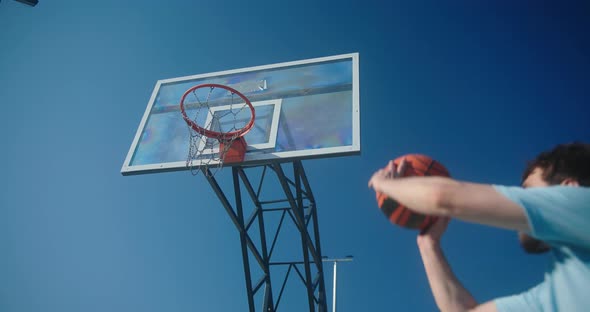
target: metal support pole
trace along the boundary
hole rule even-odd
[[[232,180],[235,203],[232,205],[209,169],[201,169],[239,232],[244,270],[249,312],[256,312],[256,297],[263,290],[261,312],[276,312],[291,272],[295,272],[306,289],[309,312],[327,312],[325,290],[316,203],[302,165],[300,161],[291,162],[293,170],[291,178],[283,169],[281,163],[275,162],[263,165],[246,167],[232,166]],[[295,261],[279,262],[271,262],[273,251],[283,224],[291,220],[299,232],[298,239],[301,243],[301,255]],[[284,197],[280,199],[274,198],[264,200],[264,182],[267,170],[275,173]],[[276,300],[271,287],[271,269],[278,265],[289,265]],[[277,227],[271,225],[269,228],[276,228],[276,234],[268,236],[273,244],[268,244],[264,213],[280,213],[281,217]],[[246,170],[263,168],[257,191],[248,177]],[[258,235],[250,235],[249,230],[253,224],[258,224]],[[252,202],[249,206],[242,194],[242,189],[246,190]],[[287,246],[292,246],[294,237],[283,238]],[[273,187],[272,197],[280,196]],[[255,275],[260,269],[263,273],[262,277]],[[251,255],[255,261],[250,261]]]

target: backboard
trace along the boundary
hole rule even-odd
[[[244,160],[239,165],[257,164],[266,162],[360,154],[359,95],[359,57],[357,53],[326,57],[218,72],[161,80],[157,82],[121,170],[122,175],[127,175],[182,170],[186,170],[189,151],[189,129],[180,111],[179,102],[185,91],[198,84],[219,84],[229,86],[246,96],[255,108],[255,124],[244,137],[248,145]],[[221,102],[200,115],[205,126],[217,114],[221,114],[229,108]],[[198,167],[200,159],[191,159],[191,166]],[[209,153],[219,153],[213,147]],[[234,119],[244,117],[233,115]]]

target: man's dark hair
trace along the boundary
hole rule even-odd
[[[569,178],[577,181],[580,186],[590,186],[590,144],[586,144],[577,142],[566,144],[560,144],[551,150],[541,153],[533,160],[529,162],[526,169],[523,174],[523,181],[532,173],[535,168],[539,168],[543,169],[543,179],[551,185],[559,184]]]

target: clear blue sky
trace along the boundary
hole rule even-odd
[[[516,185],[526,161],[555,144],[577,140],[590,141],[590,40],[588,36],[590,8],[586,1],[566,1],[568,5],[534,1],[485,5],[471,1],[341,1],[102,1],[42,0],[34,9],[11,0],[0,1],[0,165],[0,311],[245,311],[247,306],[238,233],[203,177],[184,172],[124,177],[119,172],[156,81],[167,78],[354,52],[360,52],[361,96],[361,156],[304,161],[305,168],[318,204],[323,254],[335,257],[353,254],[356,261],[339,266],[339,311],[434,311],[435,307],[415,244],[415,232],[391,226],[376,207],[374,192],[365,185],[374,171],[399,155],[416,152],[428,154],[442,161],[457,179]],[[519,249],[514,233],[453,221],[442,243],[456,274],[480,302],[521,291],[540,281],[548,258],[526,255]],[[303,298],[294,293],[286,296],[279,311],[300,311]],[[326,286],[331,289],[331,267],[327,267]]]

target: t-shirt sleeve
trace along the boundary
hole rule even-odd
[[[549,243],[572,244],[584,247],[590,247],[590,188],[580,187],[557,186],[529,188],[498,186],[494,186],[496,190],[523,208],[527,217],[531,229],[530,234],[534,237]]]
[[[498,312],[512,312],[535,311],[543,311],[543,298],[549,297],[542,293],[547,292],[547,285],[544,283],[542,283],[523,293],[499,298],[494,300],[495,305]]]

